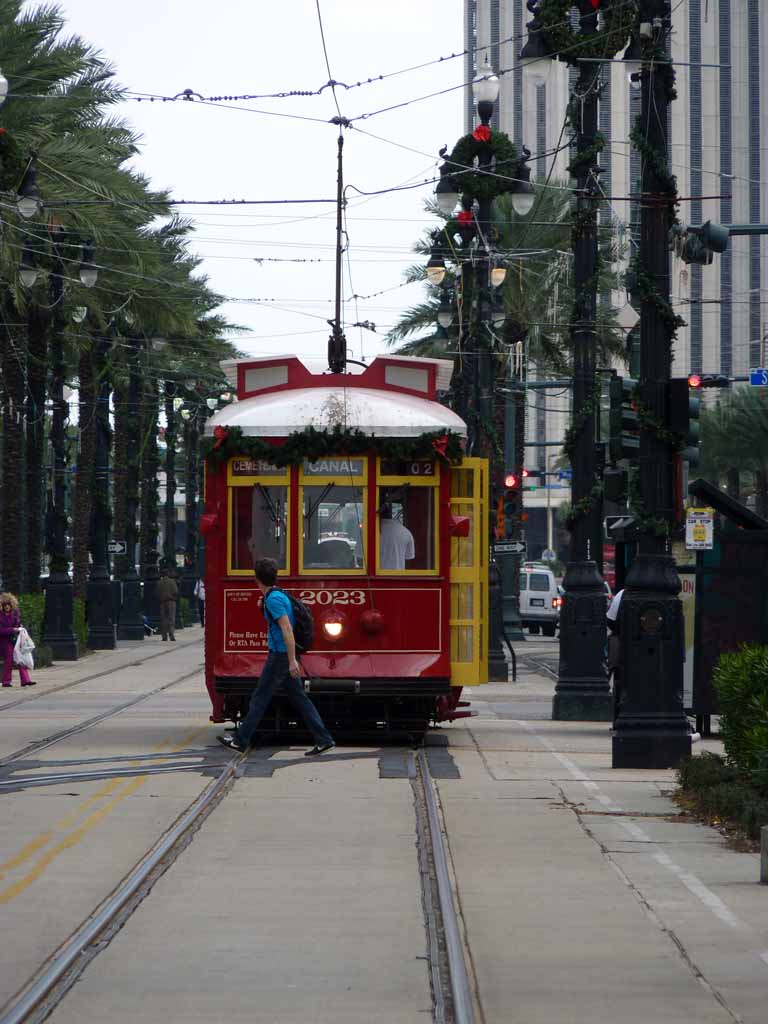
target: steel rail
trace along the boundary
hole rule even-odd
[[[112,769],[95,769],[88,771],[31,776],[13,776],[0,781],[0,788],[30,787],[38,785],[53,785],[59,783],[88,780],[103,780],[115,778],[125,778],[185,771],[202,771],[222,767],[220,762],[212,764],[201,762],[180,764]],[[154,760],[163,760],[163,754],[154,755]]]
[[[426,803],[434,864],[450,975],[454,1014],[456,1024],[474,1024],[475,1019],[473,998],[464,956],[464,950],[453,895],[439,811],[426,755],[422,749],[416,755]],[[1,1017],[0,1024],[6,1024]]]
[[[199,673],[201,667],[197,665],[195,669],[166,683],[102,713],[76,725],[38,741],[33,742],[0,760],[0,768],[4,767],[16,760],[46,748],[64,739],[77,734],[129,708],[138,704],[163,691]]]
[[[111,675],[129,668],[139,667],[150,660],[170,654],[199,643],[197,639],[186,643],[179,642],[176,647],[170,647],[135,661],[127,662],[123,665],[106,669],[70,682],[60,684],[49,689],[37,691],[33,694],[29,694],[21,698],[0,704],[0,713],[82,684],[107,675]]]
[[[238,755],[229,762],[217,779],[213,780],[187,809],[171,828],[167,830],[117,887],[62,945],[27,983],[0,1011],[0,1024],[22,1024],[62,978],[86,949],[112,921],[181,838],[223,793],[244,755]]]

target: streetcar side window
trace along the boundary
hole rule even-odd
[[[280,570],[287,567],[287,486],[256,484],[252,486],[240,486],[232,488],[231,551],[231,570],[252,572],[255,559],[267,557],[275,559]]]
[[[378,521],[379,539],[379,569],[384,570],[431,570],[435,568],[434,518],[434,488],[411,488],[406,485],[397,487],[380,487],[379,492]]]

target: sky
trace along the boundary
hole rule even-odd
[[[178,209],[195,222],[191,245],[212,288],[230,300],[219,311],[239,328],[231,339],[246,354],[324,356],[334,307],[337,141],[339,130],[329,120],[340,113],[354,123],[344,134],[344,180],[347,187],[348,255],[344,256],[343,316],[350,357],[369,360],[385,347],[384,336],[404,309],[424,298],[423,285],[402,285],[405,267],[422,259],[411,252],[413,244],[435,220],[423,210],[434,184],[377,196],[358,194],[417,184],[436,175],[438,149],[454,143],[462,132],[463,61],[460,57],[405,71],[463,50],[462,0],[367,0],[256,0],[164,0],[61,0],[68,32],[81,35],[113,63],[119,83],[136,95],[173,96],[188,88],[206,98],[318,89],[331,79],[349,85],[382,75],[393,77],[352,88],[323,89],[321,96],[239,100],[218,103],[126,101],[119,111],[141,135],[141,152],[135,163],[157,188],[168,188],[176,199],[334,200],[326,203],[247,206],[185,206]],[[364,320],[376,325],[375,332],[350,326]]]

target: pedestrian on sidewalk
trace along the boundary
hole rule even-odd
[[[12,672],[14,648],[21,624],[18,600],[14,595],[8,592],[3,592],[0,596],[0,655],[3,665],[2,683],[3,687],[12,687]],[[30,686],[35,685],[26,666],[19,663],[18,667],[22,686]]]
[[[195,584],[194,594],[197,599],[198,603],[199,617],[201,626],[204,626],[205,620],[205,581],[200,577]]]
[[[618,716],[621,699],[621,682],[620,673],[621,653],[620,608],[624,591],[623,587],[613,598],[608,608],[606,615],[609,632],[608,641],[608,668],[613,677],[613,717],[614,725]]]
[[[301,670],[297,658],[294,631],[295,618],[290,598],[276,586],[278,566],[274,558],[257,559],[254,565],[257,585],[263,596],[262,608],[268,627],[268,655],[256,687],[251,696],[248,712],[231,736],[217,736],[218,740],[225,746],[243,752],[253,744],[253,737],[275,691],[281,687],[313,736],[315,745],[305,756],[322,754],[335,746],[334,741],[324,724],[315,706],[306,694],[301,681]]]
[[[159,614],[161,635],[163,641],[175,641],[175,628],[176,606],[179,595],[178,585],[169,568],[164,566],[161,570],[161,575],[157,587],[160,615]]]

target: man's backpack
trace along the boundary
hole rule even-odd
[[[294,617],[293,630],[297,653],[302,654],[310,650],[314,640],[314,622],[311,610],[306,604],[289,593],[281,590],[290,601]],[[273,587],[265,596],[263,605],[265,614],[272,625],[274,620],[267,610],[266,599],[273,591],[281,588]]]

